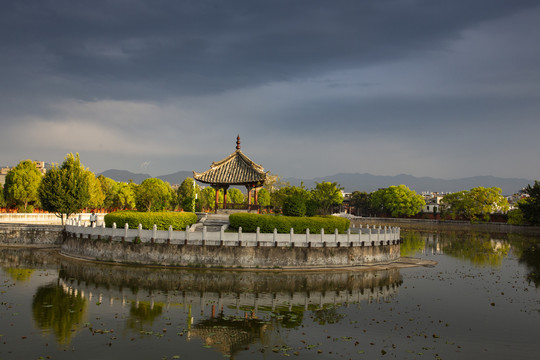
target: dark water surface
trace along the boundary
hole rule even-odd
[[[436,260],[437,266],[373,271],[283,272],[212,271],[145,268],[101,265],[62,258],[52,251],[0,247],[0,359],[238,359],[298,357],[305,359],[538,359],[540,349],[540,239],[506,234],[466,233],[423,233],[402,231],[405,240],[401,255]]]

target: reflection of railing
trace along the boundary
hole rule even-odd
[[[160,243],[194,245],[234,246],[252,246],[261,247],[268,246],[313,247],[355,247],[393,245],[400,243],[400,229],[395,227],[364,227],[350,229],[344,234],[339,234],[337,230],[331,234],[325,234],[322,228],[320,233],[311,234],[307,228],[306,234],[295,234],[292,228],[288,234],[277,233],[275,229],[273,233],[262,233],[258,230],[254,233],[243,233],[241,228],[236,232],[226,232],[223,226],[219,232],[208,231],[205,225],[200,233],[192,231],[189,227],[184,231],[173,231],[171,226],[167,231],[157,230],[156,226],[151,230],[143,230],[140,224],[138,229],[129,229],[127,224],[122,228],[116,228],[115,224],[110,228],[106,228],[104,224],[100,227],[87,227],[76,225],[71,221],[66,227],[66,231],[74,237],[93,239],[107,239],[113,241],[139,241],[145,243]]]

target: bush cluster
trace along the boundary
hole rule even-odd
[[[168,230],[171,224],[174,230],[185,230],[188,225],[191,225],[197,222],[197,214],[186,212],[147,212],[125,211],[119,211],[105,215],[104,219],[107,227],[112,227],[112,223],[116,223],[118,228],[124,227],[127,222],[130,228],[137,228],[140,223],[143,229],[151,230],[156,223],[158,230]]]
[[[350,220],[344,218],[333,216],[301,217],[266,215],[239,213],[229,215],[230,227],[237,230],[240,226],[244,232],[256,232],[256,228],[259,227],[261,233],[272,233],[276,228],[278,233],[289,233],[292,227],[295,234],[304,234],[309,227],[310,233],[320,233],[322,227],[326,233],[333,233],[337,228],[339,233],[345,233],[350,225]]]

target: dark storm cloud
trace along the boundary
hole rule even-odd
[[[289,1],[86,1],[16,1],[3,1],[0,17],[1,76],[9,87],[9,94],[3,86],[2,94],[12,97],[53,95],[86,99],[104,98],[121,99],[161,98],[178,95],[213,93],[231,89],[305,77],[321,72],[393,61],[424,51],[433,51],[460,37],[461,31],[477,23],[512,13],[537,4],[537,1],[431,1]]]

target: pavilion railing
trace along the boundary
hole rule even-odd
[[[109,241],[174,244],[181,245],[220,246],[237,246],[260,247],[264,246],[283,247],[342,247],[394,245],[400,243],[400,227],[380,227],[350,228],[345,234],[339,234],[336,229],[334,233],[326,234],[322,228],[320,233],[311,234],[307,228],[306,234],[295,234],[292,228],[288,234],[279,233],[275,230],[271,233],[261,233],[258,228],[256,233],[244,233],[241,228],[236,232],[226,232],[224,226],[217,232],[208,231],[205,225],[201,231],[192,231],[189,227],[184,231],[173,231],[171,226],[168,230],[157,230],[156,226],[151,230],[143,230],[141,225],[136,229],[130,229],[127,224],[123,227],[117,228],[115,223],[112,228],[106,228],[103,223],[96,227],[84,226],[81,222],[70,221],[66,228],[67,233],[73,237],[84,239],[99,239]]]

